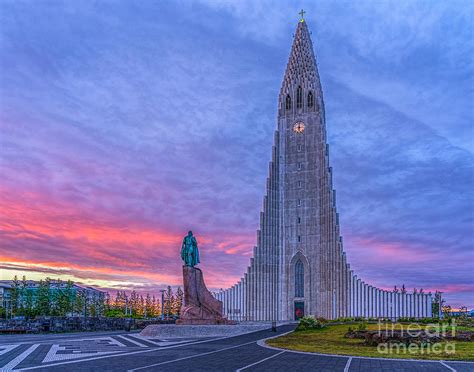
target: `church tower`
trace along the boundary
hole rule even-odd
[[[341,298],[334,292],[338,279],[335,274],[348,270],[342,251],[332,188],[326,141],[326,128],[323,95],[311,38],[306,22],[302,19],[298,24],[279,96],[278,125],[280,162],[279,166],[280,184],[280,195],[282,236],[280,246],[280,271],[287,280],[280,283],[281,288],[280,317],[289,318],[294,314],[311,314],[327,318],[332,317],[336,305],[345,306],[346,298]]]
[[[238,283],[230,288],[215,295],[224,304],[224,311],[230,319],[259,321],[264,320],[294,320],[306,314],[329,319],[353,316],[372,317],[431,316],[431,295],[394,293],[376,288],[365,283],[352,272],[343,249],[335,198],[335,192],[332,187],[332,171],[329,162],[323,94],[311,38],[306,22],[302,17],[297,27],[278,99],[278,116],[262,211],[260,215],[260,228],[257,232],[257,242],[247,271]]]

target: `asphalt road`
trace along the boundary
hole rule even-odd
[[[78,334],[74,335],[46,336],[51,338],[47,340],[41,338],[27,341],[19,336],[18,344],[6,344],[3,337],[0,341],[0,370],[75,371],[251,371],[422,371],[474,371],[474,363],[425,361],[412,361],[360,358],[340,356],[326,356],[286,351],[264,347],[261,340],[293,330],[295,325],[286,325],[278,327],[278,332],[262,331],[229,338],[211,339],[196,338],[192,339],[142,339],[138,334],[109,332],[91,335]]]

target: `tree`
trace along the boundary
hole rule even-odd
[[[142,295],[140,295],[139,300],[139,305],[137,311],[137,315],[140,315],[138,316],[143,317],[145,313],[145,301]]]
[[[106,291],[104,305],[104,310],[105,312],[109,312],[111,309],[112,304],[111,306],[110,294],[107,292]]]
[[[153,317],[157,317],[161,315],[161,306],[160,301],[156,299],[155,295],[153,295],[152,298]]]
[[[17,311],[19,306],[20,298],[20,282],[18,279],[17,275],[15,275],[12,282],[10,298],[11,302],[11,311],[13,316],[17,315]]]
[[[432,310],[433,316],[438,317],[439,317],[440,311],[445,303],[445,302],[442,298],[441,294],[443,294],[439,291],[435,291],[435,293],[432,305]]]
[[[51,307],[51,300],[52,300],[50,284],[50,278],[46,278],[45,280],[40,280],[39,285],[37,292],[37,314],[45,316],[50,315]]]
[[[135,290],[133,290],[130,295],[130,298],[128,302],[128,305],[131,311],[130,310],[130,314],[133,316],[135,316],[138,314],[139,310],[139,297]]]
[[[406,294],[407,293],[405,285],[403,284],[401,289],[401,293],[404,294]]]
[[[173,311],[173,307],[174,297],[171,286],[168,286],[166,291],[165,294],[164,313],[165,317],[169,317],[172,315]]]
[[[154,317],[154,311],[152,299],[151,295],[148,293],[147,292],[145,300],[144,313],[144,317],[146,318],[150,317]]]
[[[468,310],[466,306],[461,306],[459,309],[459,316],[462,318],[466,318],[468,315]]]
[[[393,291],[393,293],[398,293],[399,291],[396,285],[395,284]]]
[[[74,313],[78,315],[88,316],[87,315],[87,299],[85,293],[82,289],[76,289],[75,294],[74,309]]]
[[[183,302],[184,292],[182,291],[180,287],[178,287],[176,294],[175,305],[173,313],[174,312],[178,317],[180,314],[181,309]]]
[[[452,310],[451,306],[449,305],[446,305],[442,306],[442,311],[443,315],[445,318],[449,318],[451,316]]]

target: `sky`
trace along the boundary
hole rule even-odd
[[[277,115],[277,98],[301,7],[306,10],[306,21],[311,31],[324,93],[330,160],[345,251],[352,268],[365,282],[387,289],[404,284],[408,289],[441,290],[450,305],[474,307],[474,89],[474,2],[470,1],[263,1],[248,0],[230,1],[45,1],[2,0],[0,4],[0,278],[9,280],[15,274],[29,278],[59,277],[114,290],[122,288],[154,292],[166,285],[179,286],[182,280],[179,253],[182,238],[190,228],[198,239],[206,282],[213,289],[229,287],[242,276],[248,266],[256,238]]]

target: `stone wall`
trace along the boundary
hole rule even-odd
[[[162,321],[158,319],[149,319],[145,320],[139,319],[115,318],[100,317],[38,317],[34,319],[14,319],[0,319],[0,333],[43,333],[47,332],[102,331],[127,330],[142,329],[151,324],[168,323],[174,323],[174,321]]]

